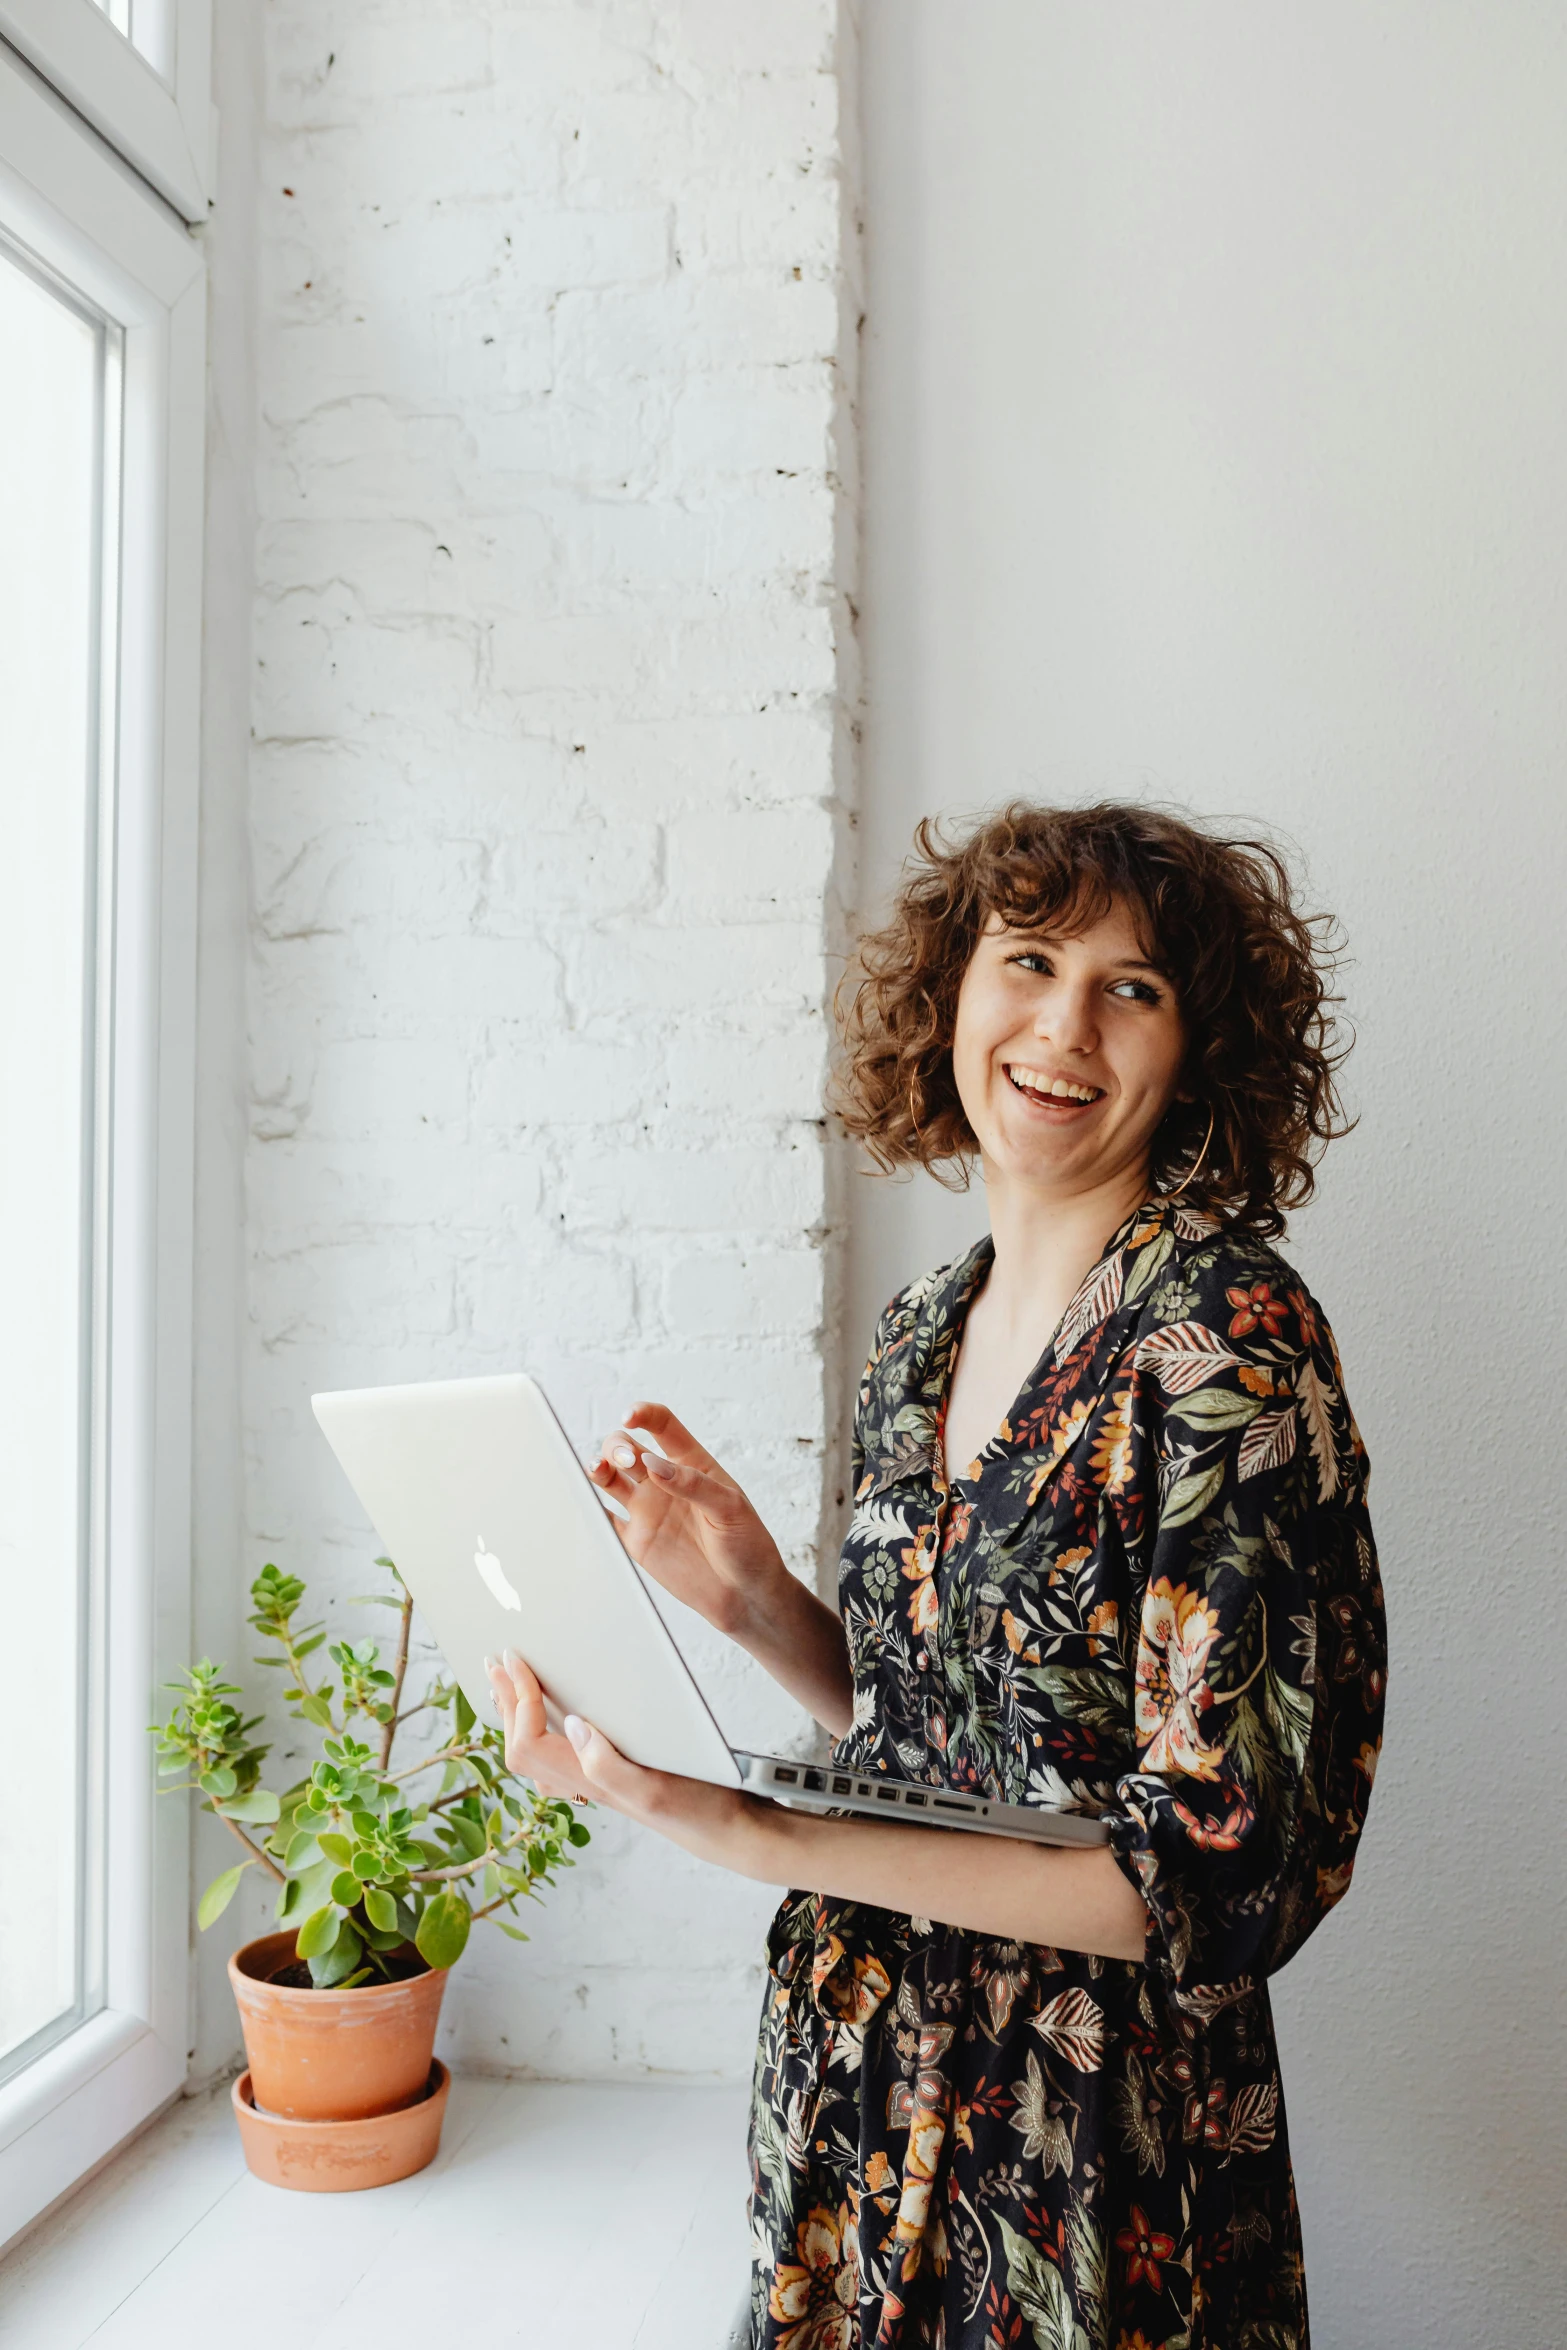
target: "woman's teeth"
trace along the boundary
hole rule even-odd
[[[1007,1066],[1006,1074],[1015,1088],[1031,1098],[1083,1105],[1087,1105],[1101,1098],[1103,1089],[1079,1084],[1060,1078],[1050,1078],[1045,1073],[1018,1066]]]

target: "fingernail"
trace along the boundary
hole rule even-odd
[[[522,1661],[518,1653],[514,1648],[508,1647],[503,1656],[503,1664],[509,1670],[519,1665]]]
[[[575,1749],[580,1752],[584,1750],[592,1733],[586,1722],[574,1714],[567,1714],[564,1719],[564,1727],[565,1733]]]
[[[619,1445],[614,1448],[611,1456],[615,1463],[626,1468],[635,1466],[637,1458],[634,1448],[628,1445]]]
[[[661,1455],[650,1452],[643,1455],[644,1466],[650,1474],[659,1479],[666,1479],[675,1475],[677,1465]]]
[[[495,1655],[487,1654],[483,1660],[486,1672],[492,1675],[499,1671],[500,1667],[499,1660]]]

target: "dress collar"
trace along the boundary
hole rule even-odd
[[[1136,1207],[1115,1230],[1069,1302],[1040,1364],[1063,1360],[1118,1307],[1134,1272],[1133,1293],[1141,1297],[1156,1266],[1143,1252],[1176,1236],[1195,1238],[1214,1227],[1179,1207],[1179,1203],[1155,1194]],[[919,1385],[942,1388],[973,1297],[988,1275],[995,1256],[994,1238],[988,1232],[935,1278],[919,1309]],[[1160,1266],[1171,1252],[1167,1245],[1152,1252]]]
[[[1048,1376],[1059,1373],[1077,1356],[1087,1357],[1105,1326],[1124,1309],[1137,1309],[1173,1252],[1177,1239],[1197,1240],[1216,1228],[1211,1220],[1157,1193],[1136,1207],[1112,1234],[1079,1285],[1042,1354],[1019,1391],[1019,1399],[1033,1395]],[[919,1308],[910,1386],[928,1414],[930,1467],[939,1489],[946,1490],[941,1431],[952,1366],[971,1302],[989,1273],[995,1255],[993,1237],[988,1232],[937,1277]],[[979,1457],[992,1459],[1011,1433],[1005,1421]]]

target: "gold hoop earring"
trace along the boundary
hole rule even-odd
[[[1191,1183],[1201,1168],[1213,1136],[1216,1111],[1211,1105],[1208,1128],[1201,1147],[1191,1166],[1179,1184],[1163,1196],[1168,1202],[1178,1199]]]

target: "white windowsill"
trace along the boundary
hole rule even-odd
[[[105,2148],[116,2146],[180,2089],[184,2064],[139,2017],[111,2009],[91,2018],[0,2090],[0,2215],[15,2215],[11,2222],[49,2207],[97,2164]],[[0,2285],[0,2313],[5,2309],[5,2293]]]
[[[444,2340],[456,2322],[463,2340],[564,2350],[725,2350],[747,2283],[745,2092],[738,2088],[521,2083],[456,2079],[439,2157],[426,2172],[391,2187],[348,2196],[288,2193],[262,2185],[245,2172],[225,2087],[177,2104],[0,2262],[0,2339],[15,2350],[138,2350],[210,2330],[227,2350],[318,2350],[328,2342]]]
[[[0,2088],[0,2152],[9,2147],[145,2035],[149,2028],[141,2019],[116,2011],[103,2011],[84,2022],[32,2062],[17,2077]]]

